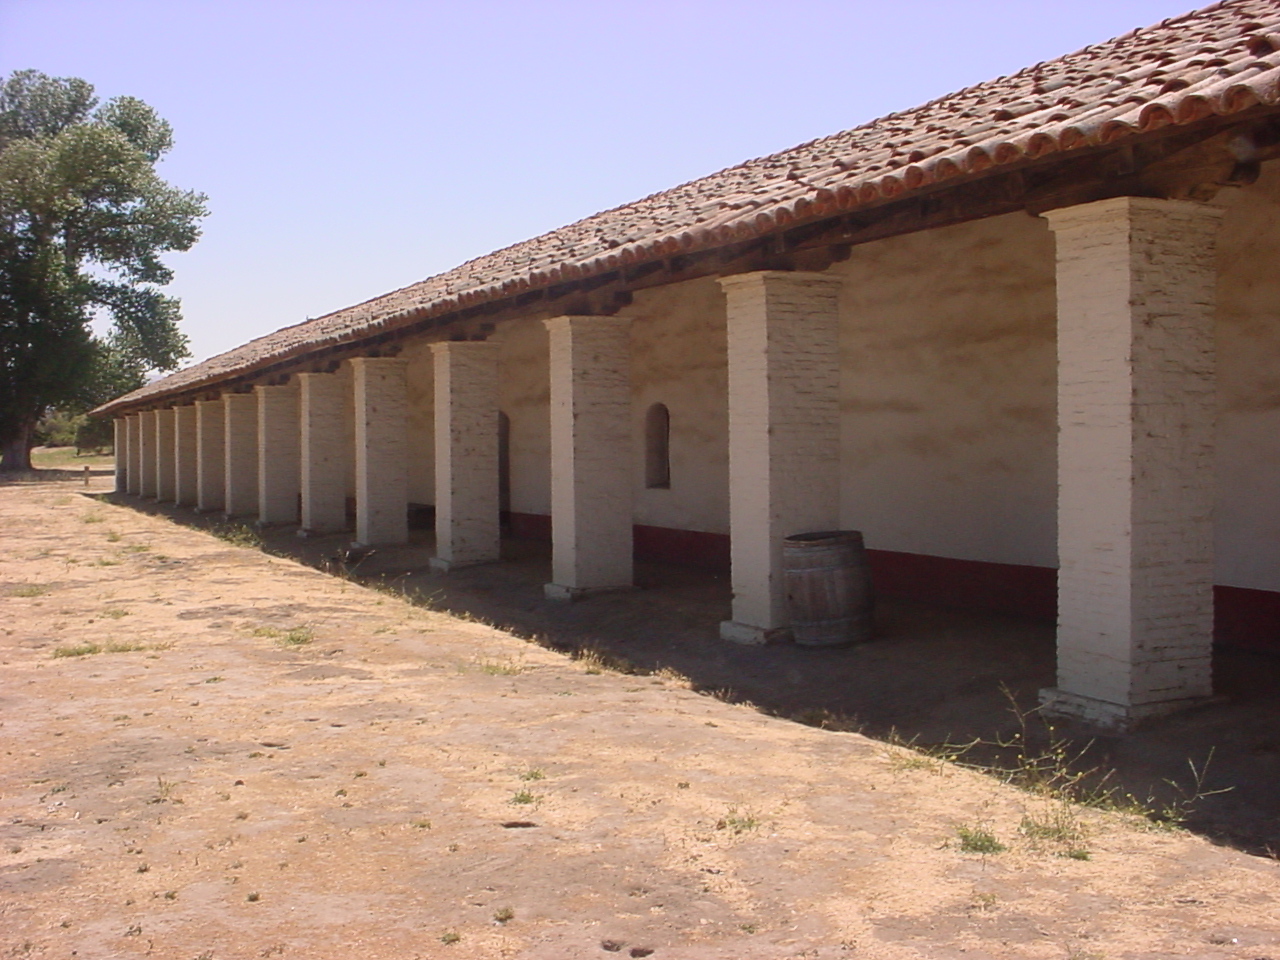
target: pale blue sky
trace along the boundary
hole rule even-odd
[[[90,80],[103,98],[126,93],[150,102],[175,126],[177,147],[161,168],[171,182],[208,193],[212,215],[195,250],[172,258],[195,359],[202,359],[257,336],[419,280],[483,253],[732,164],[828,134],[1186,11],[1183,0],[1044,0],[1040,2],[862,2],[855,0],[581,2],[446,2],[231,0],[0,0],[0,75],[23,67]]]

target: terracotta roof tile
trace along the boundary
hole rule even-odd
[[[752,238],[795,220],[834,214],[995,166],[1110,142],[1162,127],[1280,102],[1280,0],[1230,0],[946,96],[912,109],[678,186],[478,258],[445,273],[354,306],[274,332],[164,378],[99,408],[102,412],[208,385],[317,347],[357,339],[393,325],[410,313],[444,314],[469,305],[667,255]]]

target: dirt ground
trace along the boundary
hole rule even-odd
[[[701,693],[675,671],[630,676],[401,599],[86,493],[78,480],[0,485],[0,956],[210,958],[707,958],[1280,958],[1280,863],[1130,816],[1068,807],[859,734],[814,728]],[[683,673],[715,674],[715,657]]]

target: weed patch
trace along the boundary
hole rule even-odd
[[[481,672],[491,675],[508,676],[523,674],[524,669],[521,665],[509,660],[505,661],[489,661],[485,660],[477,664]]]
[[[227,523],[214,526],[210,531],[212,535],[235,547],[262,549],[263,541],[259,533],[247,524],[241,523]]]
[[[102,647],[97,644],[88,642],[81,644],[55,648],[52,654],[53,658],[66,658],[79,657],[97,654],[102,652]]]
[[[582,647],[572,651],[570,658],[585,665],[587,674],[600,674],[608,672],[626,675],[636,675],[644,672],[631,661],[624,657],[617,656],[597,647]]]
[[[986,855],[1004,852],[1008,848],[997,839],[993,833],[984,827],[979,826],[957,825],[956,834],[960,842],[960,849],[964,852]]]
[[[739,835],[757,829],[760,824],[759,820],[751,813],[732,807],[727,814],[716,822],[716,829],[729,832],[735,835]]]
[[[314,638],[314,631],[305,625],[284,630],[272,627],[263,627],[255,628],[252,632],[252,636],[264,637],[274,639],[282,646],[301,646],[311,643]]]

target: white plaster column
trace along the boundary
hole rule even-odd
[[[145,498],[155,498],[157,491],[156,427],[157,419],[155,411],[144,411],[140,416],[140,475],[139,494]]]
[[[721,623],[721,637],[740,643],[763,643],[784,631],[788,623],[782,568],[782,539],[793,534],[837,529],[839,521],[839,279],[822,274],[767,271],[721,278],[727,304],[731,556],[733,593],[732,620]]]
[[[156,423],[156,448],[157,478],[156,499],[160,502],[173,502],[175,498],[175,414],[173,408],[165,408],[155,411]]]
[[[499,560],[500,556],[499,478],[498,469],[498,344],[486,342],[442,342],[432,344],[434,379],[435,517],[437,556],[430,561],[434,568],[444,569]]]
[[[351,451],[346,441],[345,409],[351,402],[344,379],[332,373],[303,373],[298,375],[300,386],[300,440],[301,530],[313,534],[337,532],[346,528],[346,477]]]
[[[633,583],[632,431],[631,427],[630,318],[566,316],[544,321],[550,336],[551,501],[553,546],[553,582],[545,585],[546,596],[553,599],[570,599],[593,592],[630,587]]]
[[[194,406],[196,411],[196,477],[197,487],[196,502],[197,510],[201,512],[221,511],[225,509],[225,463],[224,402],[221,398],[216,400],[197,401]]]
[[[1041,692],[1047,711],[1119,728],[1210,695],[1213,612],[1213,535],[1215,391],[1214,336],[1216,240],[1223,210],[1191,202],[1138,198],[1115,198],[1046,213],[1057,243],[1059,474],[1059,581],[1058,688]]]
[[[128,483],[127,492],[132,495],[140,495],[142,487],[142,457],[141,414],[131,414],[126,417],[128,441],[127,452],[127,473]]]
[[[407,508],[407,417],[406,360],[395,358],[355,358],[350,361],[354,372],[356,499],[356,542],[362,545],[389,545],[406,543],[408,539]]]
[[[129,448],[128,427],[126,419],[122,417],[116,417],[113,421],[113,443],[115,486],[115,493],[124,493],[128,488],[128,470]]]
[[[224,411],[224,511],[227,517],[254,516],[258,514],[258,486],[257,397],[253,394],[240,394],[231,393],[223,395]]]
[[[300,437],[299,392],[296,383],[255,387],[258,401],[258,471],[259,523],[296,523],[298,519],[298,505],[300,490]]]
[[[196,409],[192,404],[174,407],[174,417],[175,444],[174,451],[175,475],[175,502],[180,505],[195,506],[197,499],[196,448],[197,442]]]

